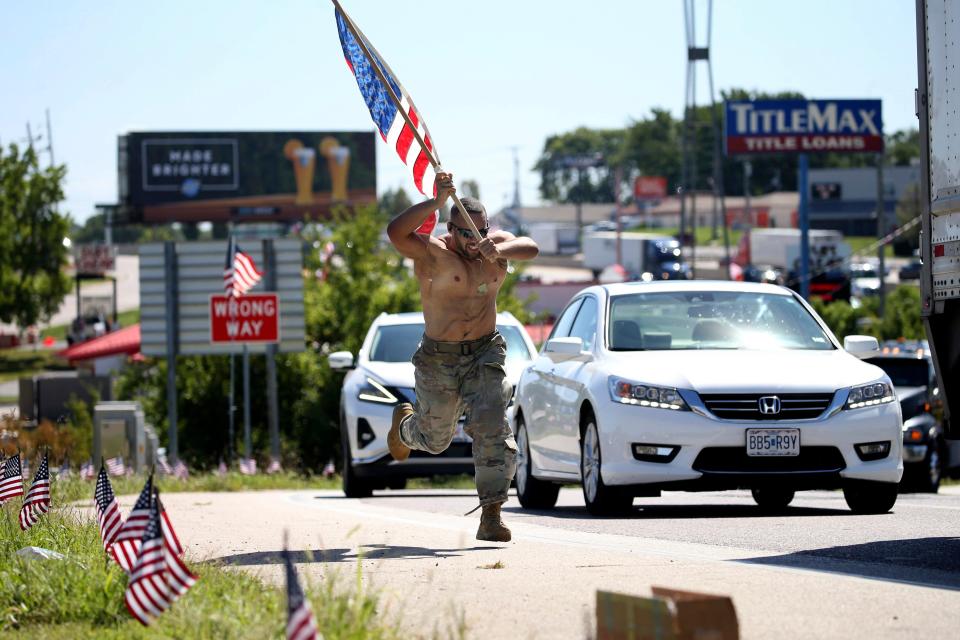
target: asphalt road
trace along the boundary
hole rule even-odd
[[[448,637],[461,621],[472,638],[586,638],[593,626],[595,593],[601,589],[648,597],[653,585],[732,596],[743,638],[856,638],[957,637],[960,621],[960,488],[948,488],[938,496],[902,495],[892,513],[875,516],[852,516],[839,492],[802,492],[784,516],[759,515],[748,493],[667,493],[661,498],[637,498],[631,515],[598,519],[587,515],[578,489],[564,489],[557,509],[527,513],[512,498],[505,508],[505,519],[515,533],[508,545],[475,541],[478,514],[462,515],[477,503],[470,491],[387,491],[364,500],[351,500],[334,491],[267,492],[216,494],[166,494],[164,501],[193,561],[215,559],[278,584],[283,579],[278,554],[285,529],[302,571],[310,580],[356,581],[358,567],[363,581],[381,593],[381,609],[412,631]]]

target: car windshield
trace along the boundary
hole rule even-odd
[[[853,278],[877,278],[878,274],[876,268],[871,265],[858,265],[851,270],[851,274]]]
[[[683,291],[656,293],[638,293],[615,296],[611,299],[608,328],[608,345],[611,350],[761,349],[831,350],[834,346],[811,314],[791,296],[752,292],[720,291]]]
[[[871,358],[866,361],[884,370],[891,379],[895,387],[917,387],[926,386],[928,382],[929,367],[925,359],[918,358]]]
[[[424,325],[420,323],[407,324],[385,325],[378,328],[371,346],[369,360],[383,362],[409,362],[417,349],[424,331]],[[506,361],[529,361],[532,357],[518,327],[509,325],[497,325],[497,329],[504,338],[507,345]]]

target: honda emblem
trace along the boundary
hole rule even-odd
[[[776,396],[762,396],[758,401],[760,413],[764,415],[776,415],[780,413],[781,409],[781,400]]]

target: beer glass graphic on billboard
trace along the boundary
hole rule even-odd
[[[332,187],[331,197],[333,201],[347,201],[347,182],[350,159],[350,148],[342,146],[336,138],[329,136],[323,139],[319,146],[320,154],[326,158],[329,172],[331,177]]]
[[[313,179],[316,160],[316,152],[311,148],[305,147],[301,141],[296,139],[291,139],[284,146],[284,155],[292,163],[296,185],[296,193],[295,204],[301,205],[313,203]]]

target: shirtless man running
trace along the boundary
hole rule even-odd
[[[439,238],[416,233],[416,229],[455,192],[451,173],[438,172],[435,180],[437,197],[414,205],[392,220],[387,229],[391,241],[402,255],[412,259],[419,283],[425,322],[425,333],[412,361],[415,366],[416,406],[404,402],[395,408],[387,445],[395,460],[406,460],[412,448],[437,454],[449,448],[460,416],[466,412],[465,432],[472,437],[476,484],[482,511],[477,540],[507,542],[512,537],[509,529],[502,523],[500,511],[515,472],[517,447],[504,412],[513,391],[505,376],[506,343],[496,329],[496,297],[507,273],[507,260],[531,260],[539,251],[535,241],[503,231],[490,232],[486,210],[478,200],[464,197],[461,201],[482,237],[476,238],[457,207],[452,208],[447,234]]]

